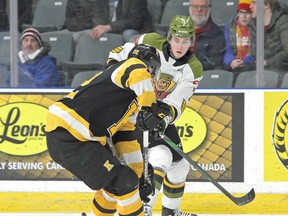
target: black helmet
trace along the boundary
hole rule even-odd
[[[128,57],[129,58],[133,57],[139,59],[145,63],[149,72],[150,72],[153,78],[156,77],[157,77],[161,64],[160,60],[160,56],[156,48],[153,47],[148,45],[143,44],[139,44],[135,46],[134,46],[132,50],[129,52]]]

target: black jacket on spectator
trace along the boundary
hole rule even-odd
[[[112,33],[121,33],[127,29],[133,29],[137,30],[141,33],[146,33],[152,31],[152,18],[148,11],[147,6],[147,0],[119,0],[118,5],[116,11],[116,21],[110,23],[109,18],[110,18],[109,5],[109,0],[96,0],[97,4],[96,12],[98,15],[95,20],[95,24],[98,25],[98,24],[105,25],[110,24],[112,28]]]
[[[97,1],[95,0],[68,0],[66,8],[66,12],[65,17],[66,17],[65,22],[65,28],[69,30],[70,31],[79,31],[88,29],[92,29],[96,24],[95,25],[95,20],[98,15],[96,12],[97,5]]]
[[[286,70],[288,67],[288,9],[286,5],[281,5],[275,9],[272,13],[271,21],[269,25],[265,29],[265,38],[264,45],[265,49],[264,54],[264,58],[267,62],[267,68],[272,69]]]
[[[205,31],[196,35],[196,46],[194,49],[194,51],[197,57],[202,64],[203,66],[204,71],[206,70],[210,70],[214,69],[223,65],[223,59],[225,48],[225,40],[223,30],[218,26],[210,19],[210,29],[209,31]]]
[[[6,0],[0,0],[0,31],[6,31],[10,28],[7,26],[9,26],[7,13],[6,12]]]
[[[18,0],[18,26],[19,26],[18,30],[21,31],[21,28],[24,23],[30,24],[32,21],[32,1],[30,0]],[[0,0],[0,31],[5,31],[9,30],[9,22],[8,18],[7,9],[9,10],[9,8],[7,8],[8,0]]]

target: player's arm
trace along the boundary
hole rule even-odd
[[[114,64],[120,61],[127,59],[129,53],[134,46],[134,44],[129,42],[128,42],[121,46],[117,47],[110,51],[108,57],[107,63],[106,66],[109,67]]]
[[[163,102],[173,107],[172,112],[173,113],[171,123],[172,123],[179,119],[187,106],[189,101],[193,95],[203,77],[202,69],[197,77],[192,72],[184,73],[181,79],[177,84],[175,88],[167,97],[163,99]]]
[[[132,90],[136,95],[136,99],[140,107],[146,106],[150,106],[154,103],[156,103],[156,98],[152,84],[151,79],[151,74],[147,70],[146,66],[141,60],[134,58],[129,58],[117,69],[113,72],[111,78],[113,83],[120,87],[128,90]]]

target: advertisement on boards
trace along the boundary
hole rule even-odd
[[[183,145],[184,151],[206,171],[211,176],[218,181],[228,181],[243,182],[244,177],[243,176],[244,164],[243,160],[244,156],[244,94],[240,93],[226,94],[195,94],[190,101],[189,106],[184,112],[181,118],[176,123],[177,128]],[[207,180],[191,165],[191,170],[188,176],[188,181],[202,181]]]
[[[64,96],[66,94],[28,94],[17,94],[1,93],[0,96],[0,180],[40,180],[63,179],[75,179],[75,177],[69,172],[56,163],[50,158],[47,148],[45,134],[45,124],[49,106],[57,100]]]
[[[288,181],[288,141],[287,137],[288,133],[288,92],[265,92],[264,95],[264,159],[264,181]]]
[[[186,153],[214,178],[218,181],[225,181],[242,182],[244,178],[244,164],[243,160],[244,156],[244,93],[224,93],[212,94],[209,93],[205,94],[195,94],[190,101],[189,106],[185,111],[183,115],[176,123],[177,128]],[[45,125],[48,107],[58,100],[63,97],[67,93],[28,93],[24,94],[12,93],[0,93],[0,180],[78,180],[77,178],[51,159],[47,150],[45,135]],[[192,165],[187,181],[204,181],[206,180]]]

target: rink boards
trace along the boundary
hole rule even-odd
[[[288,145],[285,139],[287,122],[286,115],[288,92],[280,89],[270,90],[250,90],[198,90],[189,105],[191,109],[191,123],[190,128],[193,128],[193,133],[189,133],[188,122],[181,123],[178,128],[183,128],[181,136],[183,143],[193,142],[196,146],[186,151],[192,159],[205,168],[207,172],[230,192],[236,195],[242,195],[246,193],[253,187],[257,193],[254,202],[241,207],[235,205],[213,185],[205,180],[193,167],[189,174],[181,209],[195,213],[264,214],[287,214],[288,192],[287,188],[288,174],[286,163]],[[14,118],[19,114],[16,124],[7,129],[9,124],[1,123],[0,128],[1,142],[0,151],[0,212],[79,212],[89,210],[93,196],[93,192],[65,170],[53,163],[45,147],[45,137],[42,132],[48,106],[71,90],[67,89],[60,90],[42,90],[0,89],[0,116],[3,122],[8,122],[9,116]],[[11,136],[10,129],[15,140],[29,142],[19,148],[15,148],[6,138]],[[159,197],[154,210],[156,212],[160,211],[161,201]],[[9,119],[11,125],[14,119]],[[199,117],[199,121],[192,120]],[[35,131],[30,134],[26,131]],[[34,115],[38,117],[33,120]],[[202,118],[201,126],[199,123]]]

